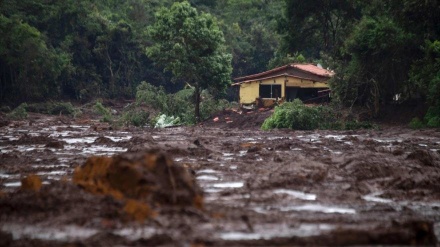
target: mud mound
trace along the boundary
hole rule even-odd
[[[110,195],[118,199],[127,198],[145,201],[154,206],[165,205],[192,206],[199,208],[203,208],[203,199],[201,190],[196,183],[194,179],[186,169],[176,164],[164,154],[158,151],[147,151],[149,152],[132,153],[111,157],[92,157],[87,160],[85,164],[75,170],[73,180],[77,184],[92,193]]]
[[[392,176],[396,171],[394,164],[389,164],[383,157],[371,155],[363,155],[359,156],[352,157],[347,159],[343,165],[342,165],[351,177],[356,178],[356,181],[360,181],[381,178]]]
[[[56,142],[57,140],[50,137],[44,136],[31,136],[27,134],[25,134],[17,140],[10,143],[17,145],[28,144],[46,144],[52,142]]]
[[[62,149],[65,147],[63,146],[67,144],[67,143],[63,141],[52,141],[48,143],[44,146],[48,148]]]
[[[98,137],[94,142],[94,144],[102,144],[100,145],[112,144],[115,142],[113,141],[109,138],[102,136]]]
[[[438,154],[429,152],[430,151],[422,150],[415,150],[414,152],[410,153],[407,157],[407,159],[420,161],[419,162],[423,165],[426,166],[439,167],[440,165],[440,159]]]
[[[245,111],[233,109],[227,109],[222,111],[215,114],[209,119],[203,122],[203,126],[212,127],[226,128],[230,128],[245,129],[250,128],[252,129],[257,128],[259,129],[266,118],[270,116],[274,112],[268,108],[262,108],[262,109],[251,111]]]

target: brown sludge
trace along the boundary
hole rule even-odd
[[[77,167],[74,173],[73,182],[90,192],[98,194],[110,195],[117,199],[135,199],[150,203],[153,206],[167,205],[184,206],[194,206],[199,209],[203,208],[203,199],[201,190],[197,185],[193,177],[189,174],[185,168],[176,164],[169,158],[165,154],[158,151],[145,151],[147,152],[129,153],[112,157],[90,157],[83,166]]]

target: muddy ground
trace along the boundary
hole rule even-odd
[[[199,126],[161,129],[141,128],[125,128],[114,130],[108,125],[95,120],[33,114],[26,121],[2,121],[0,131],[0,246],[293,246],[394,245],[438,246],[440,237],[440,130],[412,130],[402,127],[382,127],[378,130],[340,131],[297,131],[287,130],[259,131],[258,126],[262,117],[251,114],[247,120],[226,119],[228,114],[222,114],[217,121],[211,120]],[[89,156],[113,156],[144,152],[154,148],[190,171],[203,193],[203,207],[149,204],[155,213],[140,221],[131,220],[124,211],[124,201],[108,195],[92,194],[73,182],[74,169],[84,164]],[[38,175],[43,181],[40,191],[22,189],[21,179],[32,174]]]

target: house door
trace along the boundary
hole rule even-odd
[[[285,95],[286,99],[287,102],[292,101],[296,98],[297,98],[298,93],[298,89],[300,88],[297,87],[286,87]]]

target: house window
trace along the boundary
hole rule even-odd
[[[259,90],[259,94],[261,98],[280,98],[281,96],[281,85],[273,84],[269,85],[260,85]]]

